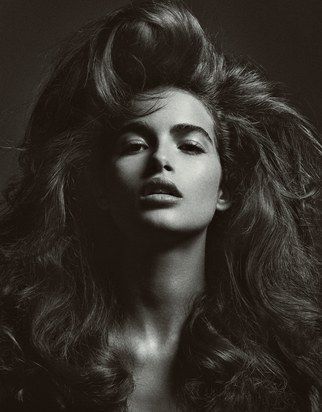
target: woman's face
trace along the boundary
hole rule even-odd
[[[161,89],[157,100],[147,94],[144,99],[133,101],[134,107],[139,113],[151,111],[149,114],[134,118],[121,125],[112,154],[106,169],[107,194],[110,213],[121,230],[129,235],[137,236],[151,230],[161,235],[162,232],[182,234],[188,234],[205,231],[210,223],[217,208],[221,209],[225,208],[225,203],[221,198],[220,184],[222,171],[216,147],[216,137],[214,133],[214,120],[204,104],[193,95],[180,89]]]

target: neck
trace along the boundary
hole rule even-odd
[[[163,339],[178,333],[190,310],[191,304],[196,296],[204,290],[204,270],[206,231],[195,236],[184,240],[171,247],[158,247],[154,244],[144,245],[127,241],[122,248],[121,266],[117,281],[117,289],[120,300],[129,315],[131,325],[145,335],[151,334],[156,335]]]

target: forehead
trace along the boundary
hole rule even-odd
[[[130,121],[137,119],[143,120],[156,128],[169,127],[179,123],[188,123],[203,127],[209,132],[213,133],[214,124],[214,120],[212,115],[204,103],[190,92],[179,89],[171,88],[153,90],[138,96],[132,102],[133,117]]]

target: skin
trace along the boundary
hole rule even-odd
[[[186,237],[205,230],[212,219],[216,209],[225,207],[220,200],[222,193],[220,188],[221,168],[219,157],[217,152],[213,118],[202,102],[190,93],[177,89],[167,89],[158,91],[158,100],[147,97],[134,101],[134,110],[141,113],[154,109],[153,113],[133,119],[123,125],[120,129],[106,176],[110,210],[119,227],[127,237],[131,236],[135,240],[145,241],[150,234],[149,243],[156,233],[159,240],[163,233],[166,239],[170,240],[177,236]],[[183,199],[176,204],[168,207],[148,207],[141,204],[139,198],[139,192],[143,185],[154,177],[162,177],[172,181],[183,194]],[[191,125],[200,128],[204,133],[199,131],[171,130],[179,125]],[[142,130],[137,131],[138,124]]]
[[[133,102],[135,110],[139,112],[156,109],[151,113],[133,119],[122,125],[118,134],[114,150],[106,168],[106,185],[104,192],[104,202],[122,234],[122,244],[120,248],[121,263],[117,283],[120,301],[124,302],[125,319],[123,324],[110,333],[110,344],[118,349],[126,352],[132,360],[131,367],[136,387],[129,401],[130,411],[167,411],[176,410],[169,385],[171,366],[177,350],[181,330],[194,298],[204,290],[204,265],[207,228],[217,210],[225,210],[229,205],[220,186],[222,171],[216,147],[216,138],[214,130],[214,120],[204,104],[192,94],[179,89],[159,89],[157,101],[148,95]],[[183,196],[170,203],[155,202],[151,205],[141,201],[140,192],[144,184],[154,177],[162,177],[174,183]]]

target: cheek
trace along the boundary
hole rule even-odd
[[[121,194],[125,195],[130,192],[131,187],[135,184],[135,176],[138,174],[135,171],[131,162],[126,163],[124,162],[117,162],[111,164],[106,173],[107,178],[106,178],[108,189],[111,195],[119,197]]]
[[[202,205],[203,204],[207,204],[210,208],[215,208],[217,200],[219,188],[221,177],[222,172],[220,163],[218,159],[206,162],[205,162],[197,169],[196,169],[191,181],[193,188],[191,188],[193,194],[194,200]]]

